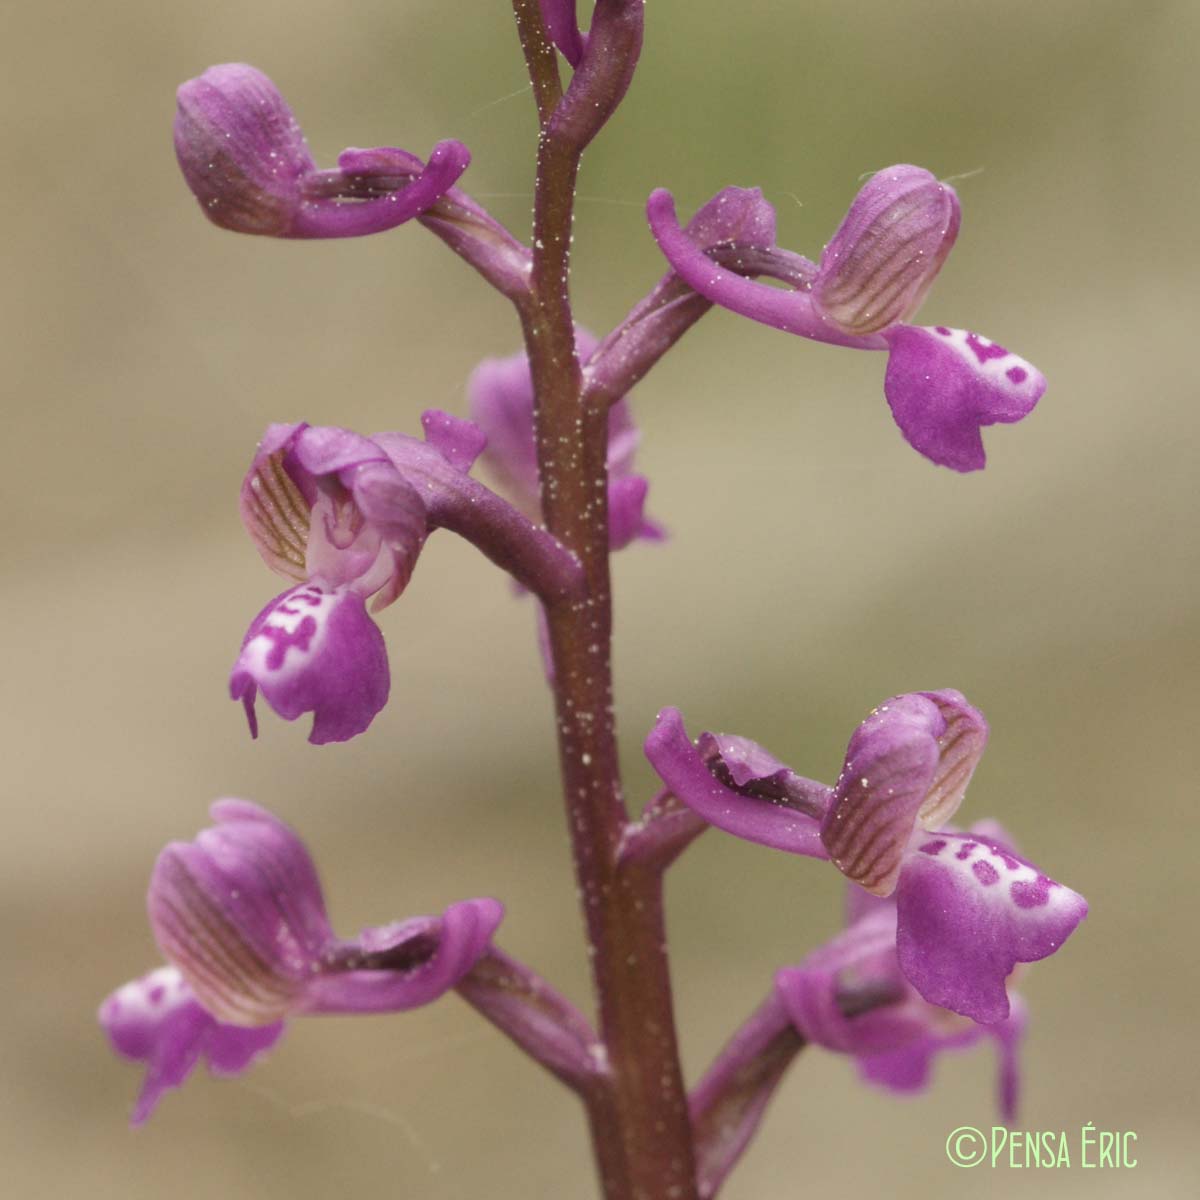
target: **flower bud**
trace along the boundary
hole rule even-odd
[[[385,160],[348,176],[342,169],[318,172],[292,111],[270,79],[245,63],[214,66],[179,88],[174,134],[177,157],[186,182],[213,223],[236,232],[288,238],[334,238],[362,236],[389,230],[423,214],[451,188],[471,160],[468,148],[453,139],[437,143],[425,164],[399,149],[353,152],[358,159],[372,154]],[[380,169],[393,177],[385,190],[374,177]]]
[[[922,168],[900,164],[879,172],[861,189],[831,241],[825,246],[812,296],[819,309],[846,333],[862,336],[880,331],[908,319],[919,307],[956,239],[961,214],[955,191]]]
[[[174,138],[177,157],[185,179],[211,221],[232,231],[271,236],[286,236],[302,203],[301,182],[315,168],[302,132],[289,106],[267,76],[247,64],[220,64],[178,88]]]

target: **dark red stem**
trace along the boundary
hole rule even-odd
[[[676,1040],[665,940],[661,872],[653,866],[618,860],[627,814],[622,796],[613,711],[607,495],[607,405],[584,403],[569,295],[569,256],[575,187],[582,151],[624,96],[641,46],[641,0],[598,0],[585,54],[565,94],[553,104],[559,71],[535,0],[512,0],[540,115],[530,299],[521,310],[536,399],[536,426],[544,518],[549,531],[578,556],[585,576],[584,597],[546,605],[555,674],[554,689],[563,788],[598,1004],[598,1030],[609,1068],[607,1085],[587,1098],[589,1117],[605,1200],[697,1200],[690,1127]]]

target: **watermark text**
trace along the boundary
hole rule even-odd
[[[986,1164],[992,1168],[1019,1169],[1053,1169],[1074,1167],[1085,1169],[1131,1169],[1137,1166],[1136,1148],[1137,1132],[1099,1129],[1091,1121],[1078,1130],[1019,1130],[996,1125],[986,1131],[970,1126],[959,1126],[948,1135],[945,1145],[946,1158],[955,1166],[969,1168]]]

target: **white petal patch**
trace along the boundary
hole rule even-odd
[[[169,1010],[181,1004],[193,1001],[193,995],[178,969],[172,966],[162,966],[139,978],[126,983],[111,995],[106,1006],[111,1018],[119,1018],[124,1021],[141,1019],[157,1021]]]
[[[916,852],[935,858],[942,868],[953,872],[964,888],[989,894],[988,900],[1005,904],[1014,911],[1045,909],[1047,914],[1073,905],[1074,893],[1042,874],[1035,868],[1003,850],[971,836],[942,834],[920,844]]]
[[[983,336],[970,331],[942,326],[921,328],[938,338],[939,343],[954,351],[971,372],[985,380],[988,384],[1011,396],[1022,405],[1022,412],[1028,411],[1045,390],[1045,380],[1041,373],[1027,360]]]
[[[271,676],[289,675],[304,668],[305,664],[320,652],[326,633],[331,613],[343,596],[333,592],[324,592],[318,585],[309,583],[284,594],[264,617],[255,635],[246,642],[239,659],[239,666],[261,683]]]

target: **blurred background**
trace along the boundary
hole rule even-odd
[[[217,61],[248,60],[272,75],[294,107],[321,166],[346,145],[400,144],[423,155],[439,137],[462,137],[476,155],[464,184],[518,232],[528,227],[534,119],[507,0],[257,0],[169,6],[137,0],[87,6],[58,1],[7,12],[1,76],[6,122],[3,639],[6,823],[0,850],[0,931],[4,947],[0,1151],[11,1196],[295,1198],[367,1192],[438,1199],[593,1195],[585,1128],[573,1102],[455,998],[401,1018],[300,1020],[271,1058],[237,1082],[197,1075],[136,1134],[125,1123],[140,1071],[112,1056],[93,1018],[104,994],[158,961],[142,909],[148,872],[162,843],[196,833],[214,796],[238,794],[268,805],[302,831],[320,865],[336,926],[345,932],[483,893],[507,900],[502,942],[586,1004],[587,982],[532,612],[465,543],[433,538],[405,598],[382,617],[394,674],[391,703],[364,738],[320,749],[268,713],[257,745],[224,690],[246,623],[277,589],[236,518],[236,489],[265,423],[289,419],[414,431],[427,405],[463,412],[463,383],[478,358],[518,347],[509,308],[418,226],[355,242],[302,244],[234,236],[207,224],[179,178],[169,141],[175,85]],[[616,559],[619,710],[630,800],[639,806],[654,786],[639,745],[660,705],[680,704],[690,725],[751,735],[803,772],[832,780],[849,733],[870,707],[897,691],[956,686],[986,711],[993,739],[960,816],[1000,818],[1039,865],[1090,897],[1092,914],[1064,951],[1022,983],[1032,1008],[1021,1128],[1136,1130],[1136,1171],[975,1171],[975,1196],[1193,1196],[1197,1187],[1194,729],[1196,725],[1196,145],[1198,6],[1185,2],[909,0],[899,3],[653,0],[642,65],[627,102],[585,161],[575,245],[578,317],[599,334],[617,321],[664,269],[641,212],[650,189],[668,184],[688,213],[724,184],[760,185],[778,208],[781,244],[817,256],[866,172],[909,160],[961,181],[964,229],[921,318],[979,329],[1042,367],[1051,389],[1028,421],[988,432],[989,469],[967,478],[932,466],[904,445],[882,399],[883,356],[842,353],[713,312],[634,393],[652,509],[673,537]],[[994,1063],[985,1047],[938,1061],[934,1088],[907,1102],[864,1088],[845,1059],[805,1052],[726,1194],[730,1200],[786,1200],[804,1194],[947,1195],[966,1184],[943,1155],[951,1128],[993,1124]],[[712,833],[695,846],[669,880],[670,932],[686,1067],[693,1078],[786,964],[840,927],[841,887],[830,871]]]

